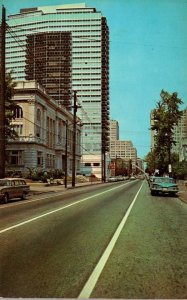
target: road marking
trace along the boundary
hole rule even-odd
[[[141,186],[138,191],[134,199],[128,209],[122,220],[108,245],[99,261],[93,271],[83,288],[81,292],[78,297],[79,298],[89,298],[96,284],[109,257],[124,226],[130,213],[135,202],[137,198],[139,193],[142,188],[144,182],[142,182]]]
[[[19,202],[15,203],[15,202],[10,203],[10,202],[7,204],[0,205],[0,210],[3,209],[10,208],[11,206],[16,207],[14,206],[24,205],[30,203],[36,202],[42,200],[50,198],[55,195],[56,196],[60,196],[65,194],[67,192],[65,191],[60,191],[58,192],[51,192],[51,194],[47,196],[48,195],[44,196],[35,195],[36,199],[32,200],[33,199],[29,200],[30,199],[23,200]],[[125,185],[130,183],[132,182],[126,182],[122,185]],[[74,189],[69,189],[70,192],[74,191]],[[82,185],[81,189],[83,187]],[[28,196],[33,196],[31,195],[30,195]]]
[[[2,209],[9,208],[13,206],[13,207],[26,204],[36,202],[40,200],[42,200],[50,198],[55,195],[56,196],[60,196],[64,194],[64,191],[60,192],[56,192],[53,194],[52,192],[50,195],[41,197],[37,195],[36,196],[37,198],[32,200],[31,198],[31,200],[27,199],[25,200],[21,200],[21,201],[17,203],[13,202],[14,201],[7,203],[9,204],[5,204],[1,206],[0,205],[0,210]],[[33,195],[28,195],[31,196]]]
[[[106,191],[101,192],[92,196],[90,196],[78,201],[67,205],[60,208],[56,209],[44,214],[38,216],[27,220],[23,222],[17,224],[7,228],[0,230],[0,234],[11,230],[24,225],[34,221],[42,218],[52,214],[60,211],[70,207],[78,204],[88,200],[95,197],[99,196],[112,191],[121,187],[129,183],[125,183],[125,184],[120,185],[116,187],[110,189]]]

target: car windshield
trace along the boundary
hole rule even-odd
[[[173,178],[165,177],[163,178],[154,178],[154,182],[159,183],[164,183],[162,182],[167,183],[174,183],[174,179]]]
[[[7,180],[0,180],[0,186],[5,186],[9,185],[9,181],[8,183]]]

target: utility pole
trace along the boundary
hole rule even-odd
[[[68,153],[67,148],[68,150],[68,120],[66,120],[66,135],[65,140],[66,138],[65,143],[65,174],[64,183],[66,189],[67,187],[67,162],[68,156],[67,158]]]
[[[0,30],[0,178],[4,178],[5,176],[5,42],[6,22],[6,11],[4,6],[2,6],[2,18]]]
[[[77,100],[77,91],[74,91],[74,97],[73,114],[73,149],[72,153],[73,157],[72,162],[72,187],[75,187],[75,183],[76,169],[76,123],[77,125],[76,118],[77,109],[78,107],[76,102]]]
[[[105,150],[104,148],[103,157],[103,182],[106,182],[106,155]]]

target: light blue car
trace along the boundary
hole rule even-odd
[[[169,194],[175,196],[179,190],[178,187],[178,186],[173,178],[169,177],[152,177],[150,184],[151,195],[155,195],[160,193],[161,194]]]

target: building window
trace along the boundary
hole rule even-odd
[[[17,118],[23,118],[23,111],[22,107],[21,107],[17,105],[14,110],[14,117]]]
[[[38,166],[42,166],[43,164],[43,153],[41,151],[37,151],[37,164]]]
[[[12,126],[14,130],[17,134],[19,136],[21,136],[23,133],[23,125],[21,124],[17,125],[13,124],[13,126]]]
[[[40,109],[37,109],[36,120],[37,120],[36,131],[36,135],[37,137],[41,137],[41,113]]]
[[[91,163],[85,163],[85,166],[91,166]]]
[[[93,163],[93,166],[100,166],[100,163]]]
[[[23,150],[11,150],[13,151],[9,151],[8,156],[8,163],[12,165],[22,165],[24,164],[23,159]]]

